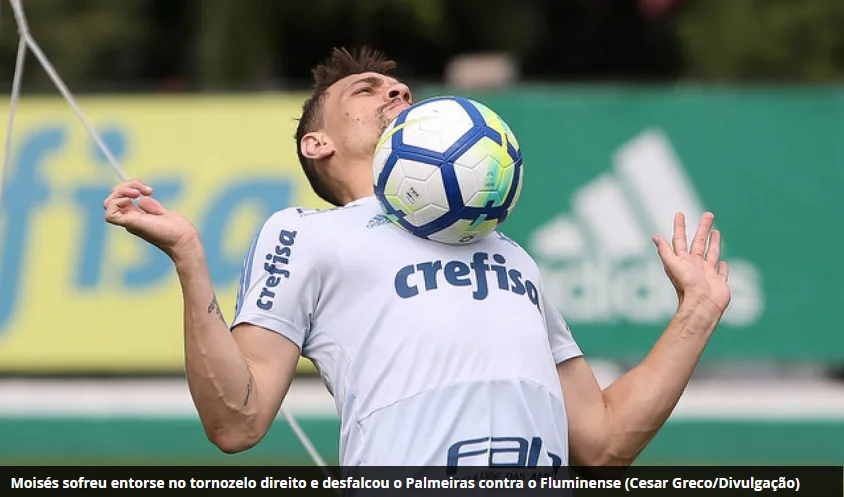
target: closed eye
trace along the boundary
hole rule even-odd
[[[353,95],[357,95],[365,93],[372,93],[372,89],[368,87],[364,87],[357,90],[353,93]]]

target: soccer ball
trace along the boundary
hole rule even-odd
[[[444,96],[424,100],[406,109],[393,120],[382,135],[376,147],[373,164],[375,194],[385,215],[395,224],[418,237],[448,244],[467,244],[484,238],[510,215],[519,198],[523,177],[522,156],[517,139],[507,124],[493,110],[478,102],[464,97]]]

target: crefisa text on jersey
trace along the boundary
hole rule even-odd
[[[526,295],[530,302],[539,309],[539,291],[532,281],[525,279],[520,271],[506,267],[506,260],[502,254],[493,254],[491,258],[487,252],[476,252],[469,263],[457,260],[447,261],[437,260],[408,265],[398,270],[395,277],[395,290],[400,297],[406,299],[418,296],[421,288],[427,291],[436,290],[441,282],[457,287],[469,287],[473,290],[472,297],[476,300],[485,300],[489,294],[488,272],[495,273],[493,287],[519,295]],[[493,264],[489,264],[490,258]]]
[[[286,267],[289,263],[292,253],[292,247],[294,244],[297,231],[293,231],[281,230],[278,237],[279,244],[275,247],[274,251],[266,254],[265,257],[264,269],[268,275],[265,280],[263,287],[256,304],[262,310],[270,310],[273,306],[273,300],[276,294],[273,290],[282,280],[290,278],[290,272]]]

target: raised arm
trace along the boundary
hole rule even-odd
[[[685,221],[681,214],[675,215],[673,246],[657,235],[654,240],[668,276],[677,290],[679,301],[678,309],[664,332],[643,362],[602,391],[591,369],[583,358],[579,357],[558,364],[557,369],[564,395],[570,431],[570,455],[573,465],[585,466],[630,465],[653,438],[669,417],[685,389],[709,339],[719,322],[730,301],[726,263],[720,260],[720,232],[711,229],[714,219],[712,213],[705,213],[688,251],[686,244]]]
[[[257,443],[266,433],[279,408],[292,380],[299,354],[299,347],[283,336],[244,322],[230,332],[216,298],[199,235],[192,223],[177,213],[168,211],[152,197],[153,189],[137,180],[131,180],[115,187],[104,203],[106,221],[120,227],[156,246],[168,255],[174,262],[183,294],[185,353],[187,379],[194,402],[208,438],[224,452],[232,453],[247,449]],[[136,207],[132,199],[139,199]]]
[[[184,300],[184,321],[186,369],[189,388],[207,436],[222,452],[233,453],[245,450],[255,445],[264,437],[277,413],[293,379],[300,351],[297,345],[285,337],[248,323],[241,323],[230,332],[215,295],[201,245],[197,242],[173,254]]]

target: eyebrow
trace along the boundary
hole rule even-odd
[[[365,83],[377,87],[383,84],[383,79],[379,77],[375,76],[369,76],[357,80],[350,84],[346,89],[351,89],[360,84]]]

